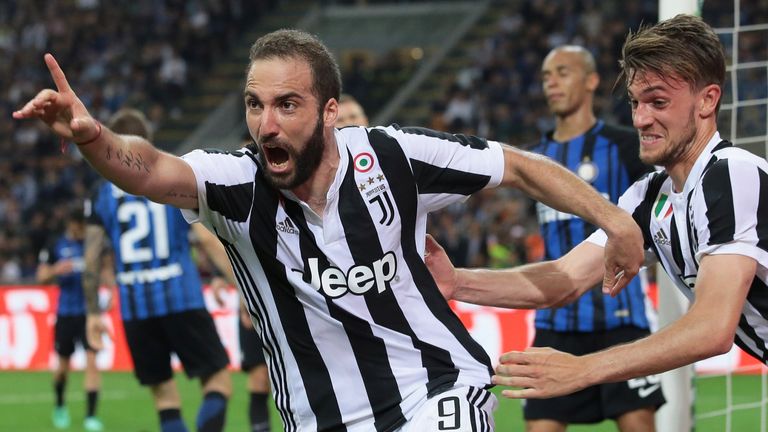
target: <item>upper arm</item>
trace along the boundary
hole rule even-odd
[[[145,185],[144,195],[153,201],[185,209],[195,209],[199,207],[198,200],[197,183],[195,173],[190,165],[183,158],[161,151],[154,168],[159,173],[150,184]]]
[[[554,162],[546,156],[523,150],[507,145],[502,145],[504,164],[504,172],[501,185],[511,187],[520,188],[524,186],[523,173],[526,165],[536,161],[549,161]]]

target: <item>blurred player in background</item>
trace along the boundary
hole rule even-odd
[[[163,432],[187,431],[181,416],[181,400],[173,376],[171,353],[177,354],[187,375],[201,379],[203,400],[197,415],[197,431],[223,431],[228,398],[231,393],[231,379],[227,369],[228,358],[211,317],[205,307],[199,273],[192,261],[189,237],[191,228],[199,238],[213,236],[198,224],[190,228],[177,209],[128,194],[109,182],[102,182],[97,187],[91,203],[86,232],[84,287],[88,301],[88,337],[93,346],[100,347],[104,328],[95,299],[98,286],[97,275],[102,265],[101,258],[109,242],[114,250],[116,280],[120,294],[121,313],[128,345],[134,364],[134,372],[140,383],[151,388]],[[110,126],[122,134],[150,137],[148,124],[142,113],[134,110],[120,110],[110,119]]]
[[[340,94],[338,109],[339,109],[335,127],[340,128],[347,126],[360,126],[369,127],[369,121],[363,108],[354,97],[348,94]]]
[[[103,425],[96,415],[97,400],[100,387],[100,376],[96,364],[96,352],[88,343],[86,336],[86,304],[83,292],[82,275],[84,264],[84,250],[85,222],[82,207],[78,207],[69,213],[64,234],[41,251],[36,276],[38,282],[44,284],[56,282],[59,287],[58,307],[54,335],[55,347],[58,357],[58,366],[54,373],[54,387],[56,404],[52,417],[53,426],[58,429],[67,429],[71,423],[70,415],[65,403],[65,391],[70,365],[70,358],[74,351],[76,344],[80,344],[86,351],[86,360],[84,380],[84,386],[86,393],[86,415],[83,428],[88,431],[103,431]]]
[[[545,134],[532,151],[545,155],[564,165],[614,203],[632,183],[652,170],[638,158],[638,137],[636,131],[607,124],[595,117],[593,106],[594,94],[600,79],[591,53],[581,46],[562,46],[554,49],[546,56],[541,68],[542,86],[550,111],[555,116],[555,129]],[[558,308],[537,310],[535,321],[536,332],[533,346],[551,347],[575,354],[586,354],[647,336],[650,332],[645,293],[645,271],[631,281],[620,295],[615,298],[603,293],[599,283],[575,301]],[[642,381],[635,380],[604,384],[587,388],[573,394],[557,398],[527,401],[523,406],[528,431],[537,432],[565,431],[569,423],[596,423],[608,419],[614,419],[620,431],[654,431],[654,412],[664,401],[658,376],[651,376]],[[541,203],[536,203],[537,216],[546,246],[545,259],[552,260],[560,258],[596,230],[595,226],[569,214],[559,212]]]
[[[446,429],[462,432],[492,429],[496,397],[488,390],[492,362],[445,302],[423,261],[427,214],[488,187],[512,186],[558,209],[580,215],[611,233],[605,257],[605,286],[623,288],[622,274],[633,278],[642,263],[642,236],[631,218],[557,163],[494,141],[418,128],[378,127],[369,129],[358,127],[335,128],[341,83],[339,69],[328,48],[312,35],[298,30],[279,30],[260,37],[251,48],[244,93],[245,118],[255,144],[236,152],[196,150],[180,158],[158,150],[145,139],[116,134],[93,119],[67,82],[64,73],[51,55],[44,56],[58,90],[44,90],[13,115],[16,119],[39,118],[62,138],[74,140],[85,158],[103,175],[134,193],[183,208],[189,222],[202,222],[223,241],[241,290],[264,343],[277,406],[287,430],[399,430],[416,432]]]
[[[632,107],[633,123],[640,136],[640,160],[664,168],[638,180],[622,196],[618,203],[642,229],[646,250],[656,256],[675,286],[692,302],[687,312],[672,324],[642,339],[589,354],[575,355],[550,348],[531,348],[523,352],[509,352],[501,356],[493,383],[519,388],[503,390],[502,395],[514,398],[545,398],[567,394],[598,383],[615,382],[667,371],[730,351],[734,343],[764,364],[768,363],[768,302],[768,161],[722,139],[716,127],[726,73],[725,54],[718,35],[699,16],[679,15],[627,35],[620,62]],[[434,242],[428,241],[430,268],[445,297],[493,306],[517,307],[522,303],[544,302],[585,291],[599,281],[606,236],[600,229],[560,259],[506,270],[453,270],[447,257]]]

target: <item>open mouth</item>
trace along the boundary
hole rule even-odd
[[[288,162],[290,158],[289,153],[285,149],[278,147],[269,147],[265,146],[263,148],[265,156],[270,167],[279,171],[287,167]]]

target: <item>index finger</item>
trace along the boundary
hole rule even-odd
[[[71,88],[62,70],[52,54],[46,53],[44,57],[45,62],[53,79],[58,91],[61,92],[71,92]]]

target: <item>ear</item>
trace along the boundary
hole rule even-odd
[[[339,112],[339,106],[338,101],[334,98],[330,98],[326,103],[323,110],[323,121],[325,126],[334,126],[336,122]]]
[[[587,74],[586,81],[586,86],[589,91],[594,92],[598,88],[600,81],[599,75],[595,72],[590,72],[592,73]]]
[[[706,118],[715,115],[716,109],[722,93],[721,87],[715,84],[706,85],[699,93],[700,97],[699,115],[704,118]]]

